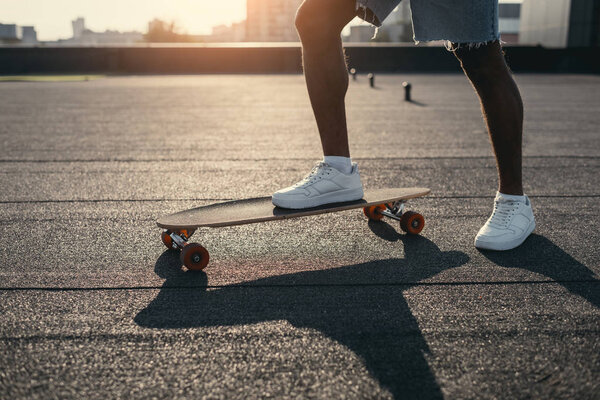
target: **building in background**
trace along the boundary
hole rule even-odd
[[[505,2],[499,4],[499,31],[501,35],[501,39],[504,43],[511,44],[515,44],[519,43],[520,20],[521,10],[521,2]]]
[[[303,0],[247,0],[246,41],[255,42],[298,42],[299,38],[295,28],[295,18],[296,12]]]
[[[15,24],[0,24],[0,42],[7,44],[20,43],[21,32],[20,28]]]
[[[78,17],[78,18],[72,21],[71,21],[73,33],[73,39],[78,40],[82,38],[85,30],[86,30],[85,26],[85,22],[84,18],[80,17]]]
[[[538,45],[552,47],[600,46],[600,1],[596,0],[523,0],[522,6],[519,39],[520,44]]]
[[[381,34],[383,40],[391,42],[410,42],[413,40],[412,17],[410,6],[408,1],[402,1],[394,11],[387,17],[379,31],[378,36]]]
[[[355,25],[350,27],[350,32],[348,36],[344,36],[343,39],[346,42],[356,43],[363,42],[370,42],[374,35],[375,29],[371,24],[367,25],[361,24],[363,25]]]
[[[246,40],[246,21],[242,21],[228,25],[219,25],[213,27],[211,35],[207,36],[207,40],[214,42],[242,42]]]
[[[86,46],[112,44],[131,44],[138,43],[143,41],[143,34],[137,31],[123,32],[108,30],[101,32],[95,32],[85,27],[85,19],[80,17],[72,21],[73,36],[71,38],[59,40],[55,42],[51,42],[48,44],[69,45],[81,45]]]
[[[24,44],[29,44],[29,45],[38,43],[37,34],[35,27],[31,26],[22,26],[22,34],[21,43]]]
[[[29,45],[38,44],[36,29],[32,26],[19,26],[15,24],[0,24],[0,44],[14,44],[19,45],[24,44]]]

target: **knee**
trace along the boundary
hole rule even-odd
[[[295,26],[303,44],[318,43],[324,37],[328,35],[341,35],[341,28],[337,28],[334,22],[336,15],[329,12],[327,7],[324,6],[322,0],[305,0],[301,5],[297,11],[295,19]]]
[[[476,49],[460,48],[454,51],[455,56],[457,57],[464,72],[473,83],[480,83],[493,82],[510,74],[501,50],[498,52],[494,49],[487,48],[487,45]]]

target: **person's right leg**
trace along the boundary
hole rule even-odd
[[[345,109],[345,97],[348,87],[348,73],[341,38],[341,30],[356,16],[356,0],[305,0],[299,8],[295,22],[302,44],[304,73],[310,99],[317,125],[326,162],[318,164],[308,176],[293,186],[278,191],[272,195],[272,203],[279,207],[299,209],[313,207],[329,203],[357,200],[363,197],[363,191],[357,166],[352,164],[350,159]]]
[[[348,86],[348,73],[341,38],[341,31],[356,15],[356,0],[305,0],[298,10],[295,23],[302,45],[304,74],[310,99],[320,135],[324,156],[335,156],[350,157],[349,150],[344,100]]]

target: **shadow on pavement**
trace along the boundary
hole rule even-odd
[[[425,107],[428,106],[424,103],[418,102],[420,101],[411,100],[409,101],[407,101],[411,104],[413,104],[421,107]]]
[[[158,296],[134,318],[139,326],[167,329],[177,329],[193,327],[228,326],[284,319],[296,327],[315,329],[348,348],[363,359],[367,370],[397,398],[442,398],[442,394],[424,356],[429,350],[418,325],[402,293],[416,282],[426,279],[444,270],[464,265],[469,259],[465,253],[453,251],[443,252],[431,241],[421,236],[411,237],[399,234],[387,223],[370,223],[370,227],[379,236],[390,241],[400,241],[404,244],[405,258],[380,260],[325,270],[302,272],[245,282],[239,285],[207,289],[207,275],[202,272],[183,271],[175,254],[167,251],[158,259],[155,268],[156,273],[166,280]]]
[[[500,252],[480,250],[480,252],[492,262],[503,267],[524,269],[547,277],[563,286],[572,293],[585,299],[596,307],[600,309],[600,292],[596,285],[590,286],[590,282],[599,282],[593,271],[575,259],[547,238],[533,233],[521,246],[513,250]]]

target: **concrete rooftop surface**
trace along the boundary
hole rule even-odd
[[[525,103],[524,166],[525,188],[533,203],[538,227],[520,248],[505,252],[478,251],[472,244],[477,231],[491,213],[497,174],[476,94],[460,74],[380,74],[371,89],[364,74],[350,82],[347,107],[352,156],[359,163],[365,188],[420,186],[432,188],[431,196],[410,201],[407,207],[425,215],[426,227],[420,236],[408,237],[393,222],[367,222],[360,209],[291,220],[198,231],[192,238],[207,247],[212,258],[205,272],[191,272],[180,266],[178,254],[163,247],[155,221],[161,215],[214,202],[264,196],[301,178],[323,154],[302,75],[232,75],[111,77],[78,82],[0,82],[0,399],[88,398],[316,398],[329,399],[600,398],[600,75],[516,75]],[[403,102],[402,81],[411,82],[413,102]]]

